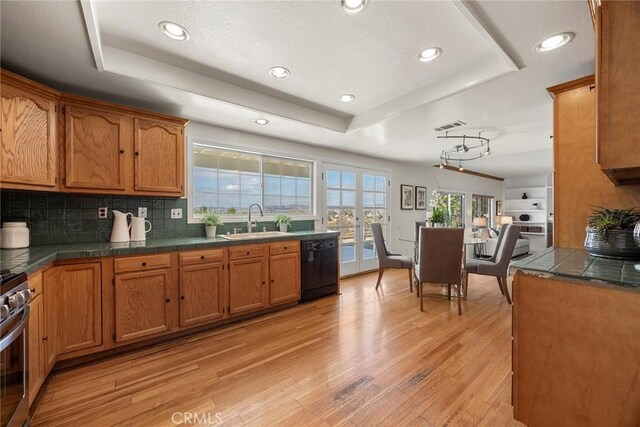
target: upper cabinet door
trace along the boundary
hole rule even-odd
[[[131,153],[131,133],[128,127],[128,119],[125,115],[93,109],[67,105],[63,109],[65,120],[65,187],[70,188],[95,189],[125,190],[126,184],[125,174]]]
[[[166,122],[154,121],[136,118],[134,122],[134,170],[135,191],[169,193],[180,196],[183,192],[184,178],[184,131],[183,126]]]
[[[601,6],[596,10],[596,80],[597,102],[597,159],[602,169],[615,184],[640,184],[640,98],[640,50],[635,42],[640,24],[640,2],[630,1],[603,1]]]
[[[45,96],[40,96],[12,85],[3,79],[1,98],[2,118],[0,176],[4,188],[30,189],[51,191],[57,189],[56,120],[56,108],[57,102]]]

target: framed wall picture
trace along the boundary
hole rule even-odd
[[[426,210],[427,204],[426,198],[427,188],[425,187],[419,186],[415,186],[415,209],[418,210]]]
[[[401,184],[401,210],[414,210],[414,187],[411,185],[407,185]]]
[[[496,216],[503,216],[503,214],[502,201],[498,200],[496,200],[496,208],[495,213],[496,211]]]

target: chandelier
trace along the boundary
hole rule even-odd
[[[464,171],[463,162],[478,159],[490,155],[489,139],[481,136],[481,131],[478,136],[458,135],[449,135],[447,131],[444,135],[436,136],[440,139],[451,139],[462,140],[462,144],[455,144],[452,148],[442,151],[440,158],[440,170],[447,166],[451,166],[452,163],[458,163],[458,170]]]

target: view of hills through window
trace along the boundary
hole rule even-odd
[[[198,144],[193,144],[193,167],[194,215],[200,215],[208,211],[230,215],[247,213],[250,205],[254,203],[262,204],[265,214],[285,213],[291,215],[309,215],[313,213],[312,192],[313,162],[225,149]]]

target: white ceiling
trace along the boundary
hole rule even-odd
[[[507,177],[551,172],[552,103],[544,88],[594,72],[593,30],[586,1],[436,2],[371,0],[362,13],[351,17],[340,10],[337,1],[290,2],[86,1],[83,8],[77,2],[0,2],[2,65],[68,91],[136,105],[236,129],[407,162],[437,163],[440,151],[451,144],[435,138],[434,126],[460,119],[469,124],[462,131],[482,134],[492,139],[492,156],[469,163],[468,168]],[[577,34],[572,44],[544,54],[533,52],[533,46],[549,35],[566,31]],[[162,36],[156,25],[163,20],[176,21],[188,29],[192,37],[184,43]],[[420,63],[416,58],[420,49],[440,45],[444,54],[434,62]],[[269,77],[268,68],[281,64],[293,71],[289,79],[277,80]],[[338,102],[338,95],[351,92],[358,97],[352,105]],[[272,122],[267,126],[256,126],[253,120],[264,116]]]

